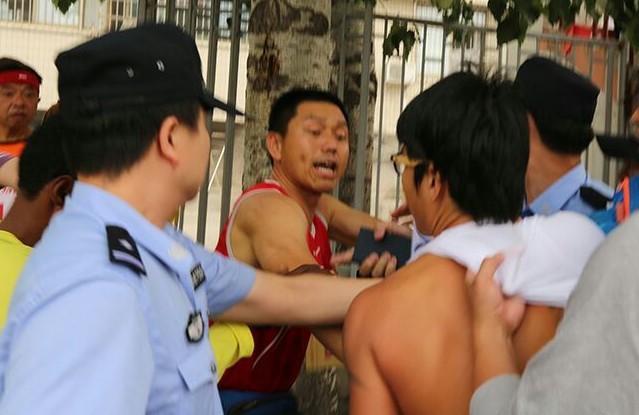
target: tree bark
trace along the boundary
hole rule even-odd
[[[329,60],[333,49],[330,34],[331,5],[329,0],[317,0],[310,2],[306,0],[253,0],[249,26],[249,53],[247,65],[246,111],[247,115],[244,158],[243,187],[245,189],[265,179],[270,174],[270,164],[264,144],[268,126],[268,113],[273,102],[279,95],[295,86],[308,87],[327,88],[330,77]]]

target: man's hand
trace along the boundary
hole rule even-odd
[[[470,294],[473,307],[475,324],[482,324],[501,325],[507,334],[512,334],[520,324],[523,318],[525,309],[525,304],[522,299],[516,297],[506,298],[494,278],[495,271],[503,261],[503,254],[499,254],[485,259],[484,260],[476,276],[468,275]]]
[[[376,253],[372,253],[359,265],[358,275],[366,277],[384,277],[393,273],[397,268],[397,258],[386,252],[385,252],[380,255]],[[395,222],[378,222],[373,229],[374,237],[377,241],[383,239],[387,232],[401,235],[411,237],[411,229]],[[331,264],[334,268],[339,265],[351,263],[353,258],[354,248],[334,254],[331,260]]]
[[[412,224],[412,215],[409,208],[408,204],[405,202],[403,202],[392,212],[390,214],[392,221],[400,224],[406,226]]]
[[[387,276],[395,272],[397,265],[397,259],[389,254],[388,252],[384,252],[381,256],[373,252],[360,264],[358,271],[358,276],[365,277],[371,277],[378,278]],[[349,248],[351,249],[334,254],[331,259],[331,265],[334,267],[344,264],[350,264],[353,258],[354,248]]]

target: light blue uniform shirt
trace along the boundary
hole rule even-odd
[[[612,198],[613,190],[602,182],[593,179],[587,174],[583,164],[580,163],[568,172],[547,189],[527,207],[534,213],[546,216],[551,215],[559,211],[573,211],[586,215],[590,215],[595,209],[580,197],[580,188],[585,185],[592,188],[607,198]]]
[[[16,288],[0,345],[0,415],[30,414],[100,415],[126,414],[181,415],[222,414],[216,383],[216,365],[208,339],[207,308],[216,314],[224,311],[247,296],[255,281],[255,270],[207,251],[167,227],[164,231],[154,226],[126,203],[110,194],[86,184],[77,182],[64,210],[56,216],[27,263]],[[105,225],[113,225],[126,229],[132,238],[133,245],[124,238],[119,240],[122,246],[139,250],[139,260],[125,254],[124,259],[130,266],[111,261]],[[197,342],[188,341],[186,331],[190,315],[199,312],[205,321],[202,339]],[[191,274],[199,263],[203,267],[205,279],[195,290]],[[116,259],[123,259],[122,252],[115,252]],[[137,266],[145,271],[135,272]]]

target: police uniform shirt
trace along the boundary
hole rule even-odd
[[[572,211],[587,215],[598,209],[596,209],[582,197],[580,189],[585,186],[591,188],[598,193],[604,198],[610,199],[614,191],[602,182],[594,180],[587,174],[583,164],[580,163],[554,183],[525,208],[524,211],[530,211],[529,215],[532,214],[551,215],[559,211]]]
[[[255,270],[206,251],[172,231],[155,227],[126,203],[110,194],[87,184],[77,183],[63,211],[55,217],[28,261],[14,294],[7,324],[0,343],[0,414],[59,414],[71,415],[130,414],[177,415],[222,414],[216,383],[215,361],[208,341],[207,307],[218,314],[245,298],[255,282]]]

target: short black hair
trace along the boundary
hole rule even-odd
[[[65,175],[74,176],[65,159],[62,144],[62,134],[58,117],[53,115],[43,122],[41,126],[35,129],[29,138],[20,158],[19,167],[19,189],[29,201],[35,199],[45,186],[54,179]]]
[[[300,104],[306,102],[326,102],[331,103],[337,106],[343,114],[346,121],[349,122],[349,117],[348,112],[343,102],[335,95],[327,91],[305,88],[293,88],[276,99],[271,108],[269,117],[268,128],[269,131],[276,132],[283,136],[286,135],[288,125],[290,121],[296,114]]]
[[[397,138],[406,148],[408,156],[414,159],[427,160],[447,184],[450,195],[460,209],[479,222],[486,221],[501,223],[516,219],[524,202],[525,188],[525,175],[529,152],[529,136],[526,110],[511,84],[496,77],[489,79],[468,72],[458,72],[443,79],[413,99],[400,116],[397,126]],[[422,164],[415,168],[415,185],[418,189],[429,165]]]
[[[175,116],[188,127],[195,130],[202,105],[196,100],[185,102],[111,111],[88,112],[86,116],[67,117],[64,111],[64,103],[61,103],[61,113],[64,118],[65,131],[64,144],[65,153],[70,166],[77,174],[105,174],[111,177],[116,177],[131,167],[143,157],[150,148],[165,118],[171,116]]]
[[[20,70],[29,72],[33,74],[37,78],[40,83],[42,83],[42,77],[31,67],[15,59],[10,58],[6,57],[2,57],[0,60],[0,72],[15,70]]]
[[[538,109],[529,111],[539,132],[539,136],[544,145],[554,152],[561,154],[566,154],[577,155],[585,151],[595,136],[591,125],[580,121],[567,118],[545,110]]]

